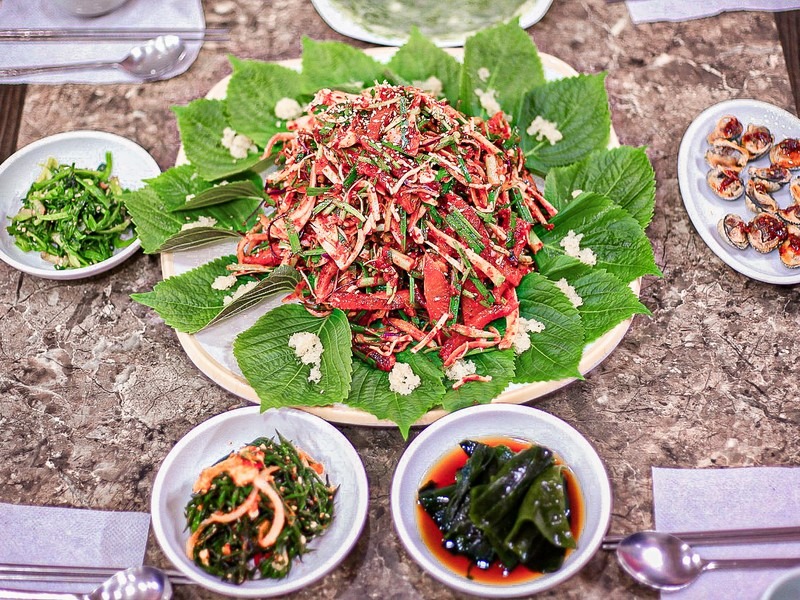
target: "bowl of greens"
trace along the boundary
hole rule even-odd
[[[16,152],[0,166],[0,259],[15,268],[29,274],[45,278],[69,280],[92,276],[110,269],[124,261],[139,249],[140,245],[123,200],[125,194],[144,185],[143,180],[160,175],[160,168],[148,152],[132,141],[110,133],[95,131],[73,131],[54,135],[34,142]]]
[[[592,445],[569,424],[545,412],[530,407],[497,404],[469,408],[447,416],[432,424],[411,442],[397,465],[391,488],[391,509],[397,533],[410,556],[430,575],[455,590],[480,597],[514,597],[531,595],[554,587],[579,572],[598,550],[609,523],[612,500],[610,484],[604,465]]]
[[[216,593],[239,597],[270,597],[284,595],[306,587],[332,571],[343,561],[359,538],[366,519],[369,493],[366,472],[356,451],[344,435],[322,419],[295,409],[278,409],[262,412],[256,407],[247,407],[222,413],[195,427],[174,446],[161,465],[152,488],[151,511],[155,536],[170,561],[192,581]]]

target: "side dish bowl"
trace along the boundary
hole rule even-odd
[[[38,252],[25,252],[16,246],[13,238],[6,229],[10,218],[17,214],[29,188],[40,174],[47,159],[52,157],[62,164],[74,164],[78,167],[94,169],[105,160],[105,151],[111,151],[114,160],[112,175],[118,178],[123,188],[136,189],[144,185],[143,180],[161,174],[159,166],[146,150],[132,141],[111,133],[87,130],[61,133],[38,140],[20,149],[0,165],[0,260],[25,273],[48,279],[71,280],[93,276],[113,268],[134,254],[141,247],[138,238],[125,248],[118,249],[111,258],[86,267],[58,270],[51,264],[42,259]]]
[[[519,405],[494,404],[477,406],[453,413],[432,424],[411,442],[398,463],[391,489],[391,508],[396,530],[404,546],[413,559],[433,577],[457,591],[481,597],[514,597],[525,596],[549,589],[575,575],[595,554],[608,527],[611,509],[611,487],[604,465],[591,444],[575,429],[563,421],[541,410]],[[560,570],[524,582],[502,585],[478,583],[450,570],[439,561],[423,541],[417,519],[417,490],[424,484],[429,469],[463,440],[500,437],[518,439],[550,448],[572,472],[577,480],[583,498],[584,526],[577,539],[577,548],[569,554]]]
[[[367,516],[368,486],[365,470],[357,453],[345,436],[322,419],[296,409],[272,409],[262,413],[258,407],[246,407],[221,414],[197,426],[179,441],[165,459],[155,479],[151,502],[151,512],[154,532],[162,549],[175,566],[194,582],[209,590],[230,596],[248,598],[280,596],[300,589],[316,581],[334,569],[347,555],[359,538]],[[227,583],[197,567],[186,555],[184,549],[189,535],[183,511],[192,494],[192,485],[202,470],[258,437],[276,437],[278,432],[324,465],[331,484],[337,486],[333,521],[327,531],[309,544],[311,552],[295,560],[288,576],[281,580],[265,579],[238,584]]]

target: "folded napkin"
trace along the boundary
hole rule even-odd
[[[647,22],[664,21],[679,21],[695,19],[712,16],[728,11],[786,11],[800,8],[800,0],[706,0],[702,1],[694,0],[627,0],[626,4],[632,20],[635,24]]]
[[[119,8],[106,15],[90,18],[72,16],[48,0],[0,1],[0,29],[61,28],[79,29],[88,28],[205,28],[205,20],[200,0],[129,0]],[[132,47],[145,41],[116,40],[101,41],[49,42],[34,42],[28,41],[0,42],[0,68],[104,60],[118,60],[124,58]],[[72,83],[132,83],[138,80],[116,68],[51,74],[43,74],[1,79],[0,83],[45,83],[49,84]],[[161,79],[169,79],[186,71],[198,55],[203,42],[186,42],[187,59],[171,72],[164,75]]]
[[[800,526],[800,469],[779,467],[700,469],[672,469],[652,468],[656,530],[664,531],[690,531],[769,527]],[[662,598],[670,600],[705,600],[711,598],[724,598],[728,600],[757,600],[773,580],[780,576],[785,570],[725,570],[706,572],[694,583],[682,591],[662,594]],[[698,547],[703,558],[784,557],[800,557],[800,539],[796,542]]]
[[[125,568],[142,565],[148,536],[150,518],[148,513],[121,512],[66,508],[17,505],[0,503],[0,529],[3,533],[0,545],[0,563],[69,566],[118,567]],[[97,587],[98,583],[80,584],[0,582],[0,588],[43,591],[57,591],[86,593]]]

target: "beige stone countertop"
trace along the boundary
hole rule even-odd
[[[653,317],[637,316],[618,348],[586,378],[535,402],[535,406],[565,419],[592,441],[607,466],[615,495],[611,531],[619,534],[652,526],[651,467],[727,467],[761,465],[800,465],[798,387],[800,289],[759,283],[734,272],[713,255],[690,224],[679,194],[675,163],[681,136],[698,112],[720,100],[757,97],[792,111],[793,100],[774,20],[768,13],[727,14],[699,21],[633,26],[623,3],[606,4],[603,0],[556,0],[543,20],[528,30],[541,50],[561,58],[583,73],[606,72],[614,126],[623,144],[646,147],[658,177],[655,216],[648,231],[663,278],[644,278],[640,296]],[[210,417],[246,403],[209,381],[186,356],[173,332],[153,311],[129,299],[132,293],[151,289],[162,277],[158,257],[140,254],[112,271],[87,280],[60,282],[30,277],[0,263],[0,502],[147,511],[156,470],[173,445],[189,430]],[[130,137],[150,151],[164,170],[174,163],[179,141],[171,106],[200,97],[231,70],[226,55],[273,60],[299,57],[301,36],[345,41],[322,21],[308,0],[207,0],[204,4],[209,26],[231,27],[229,43],[207,43],[189,72],[172,80],[142,85],[29,85],[18,142],[19,147],[50,134],[77,129],[99,129]],[[457,598],[455,594],[425,574],[405,552],[394,533],[389,506],[390,478],[406,444],[397,430],[339,426],[361,454],[371,486],[368,523],[355,549],[336,571],[292,598]],[[622,574],[611,554],[600,551],[580,574],[541,598],[657,598]],[[169,566],[151,534],[146,561]],[[178,587],[177,599],[215,597],[196,587]]]

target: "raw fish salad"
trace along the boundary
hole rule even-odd
[[[385,65],[344,43],[304,41],[301,72],[275,64],[235,59],[225,99],[200,99],[175,109],[188,162],[172,168],[126,199],[145,252],[191,252],[200,245],[217,244],[219,257],[157,284],[153,291],[133,295],[179,331],[194,333],[210,326],[225,331],[225,320],[277,295],[285,301],[235,337],[232,349],[239,368],[266,408],[289,405],[319,406],[340,403],[395,422],[406,436],[409,426],[435,406],[451,410],[492,400],[512,384],[582,377],[578,367],[585,347],[636,313],[649,313],[627,284],[646,274],[660,274],[644,230],[653,214],[654,173],[642,148],[609,148],[610,118],[603,74],[548,80],[534,43],[514,22],[483,31],[466,41],[462,63],[415,32]]]

